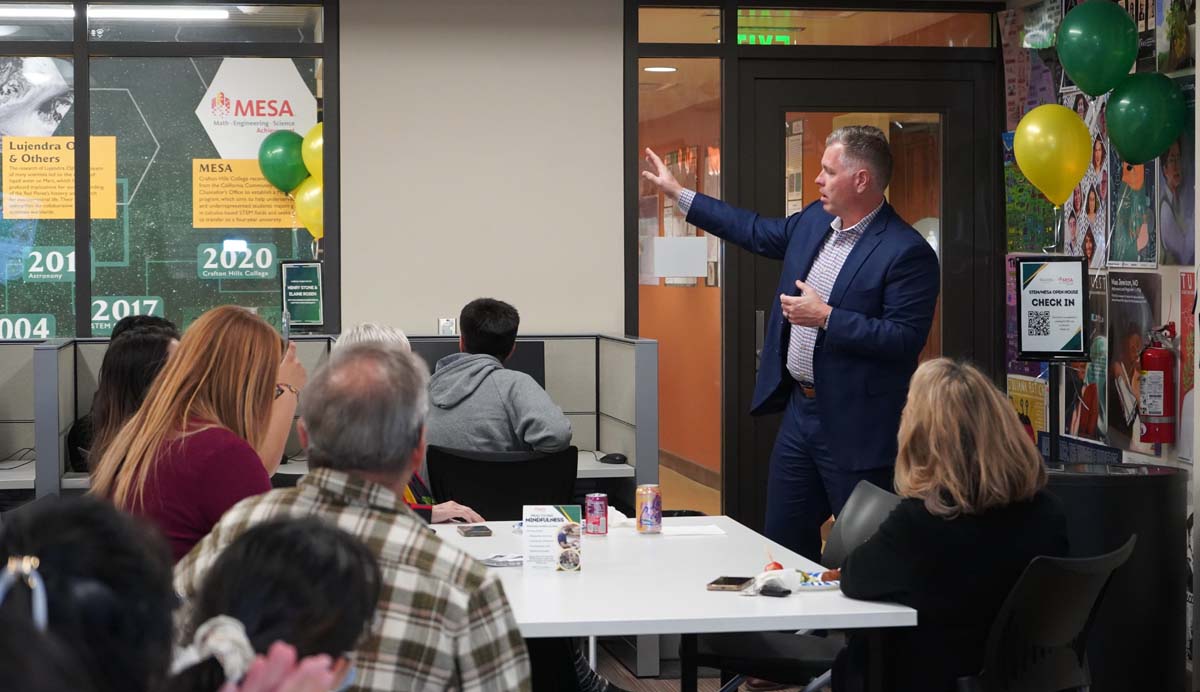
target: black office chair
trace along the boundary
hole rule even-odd
[[[452,500],[468,506],[488,520],[521,520],[523,505],[546,504],[571,504],[578,467],[578,451],[575,445],[556,453],[523,452],[479,452],[451,449],[430,445],[427,449],[427,462],[431,492],[438,501]]]
[[[980,675],[958,679],[958,692],[1059,692],[1063,690],[1086,690],[1091,682],[1086,653],[1088,636],[1113,574],[1132,554],[1138,538],[1134,534],[1123,546],[1112,552],[1092,558],[1068,558],[1036,557],[1025,570],[1002,605],[990,629]]]
[[[698,637],[696,664],[722,670],[723,692],[735,690],[747,676],[816,689],[828,684],[833,661],[845,644],[844,638],[836,634],[824,637],[786,632],[760,632],[705,635]],[[866,481],[859,481],[834,524],[822,555],[822,564],[829,568],[839,568],[851,552],[871,537],[900,501],[899,497]],[[727,672],[736,672],[736,676],[729,676]]]

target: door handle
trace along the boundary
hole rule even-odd
[[[762,352],[764,343],[765,317],[765,311],[761,310],[755,310],[755,371],[758,372],[760,365]]]

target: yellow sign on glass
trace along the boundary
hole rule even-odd
[[[70,136],[32,137],[4,136],[0,140],[3,155],[1,182],[3,193],[2,219],[71,219],[75,218],[74,138]],[[116,219],[116,136],[95,136],[91,138],[91,218],[96,219]]]
[[[292,228],[296,226],[293,203],[288,197],[270,184],[262,175],[257,161],[253,159],[193,159],[193,228]]]

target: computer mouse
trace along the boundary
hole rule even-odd
[[[598,460],[602,463],[611,464],[627,464],[627,458],[625,455],[618,453],[611,453],[603,456]]]

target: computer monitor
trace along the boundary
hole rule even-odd
[[[518,339],[513,353],[504,363],[506,368],[526,373],[532,377],[541,387],[545,388],[545,343],[541,340],[526,340]],[[446,356],[459,352],[459,342],[457,337],[410,337],[411,349],[424,359],[432,372],[438,360]]]

